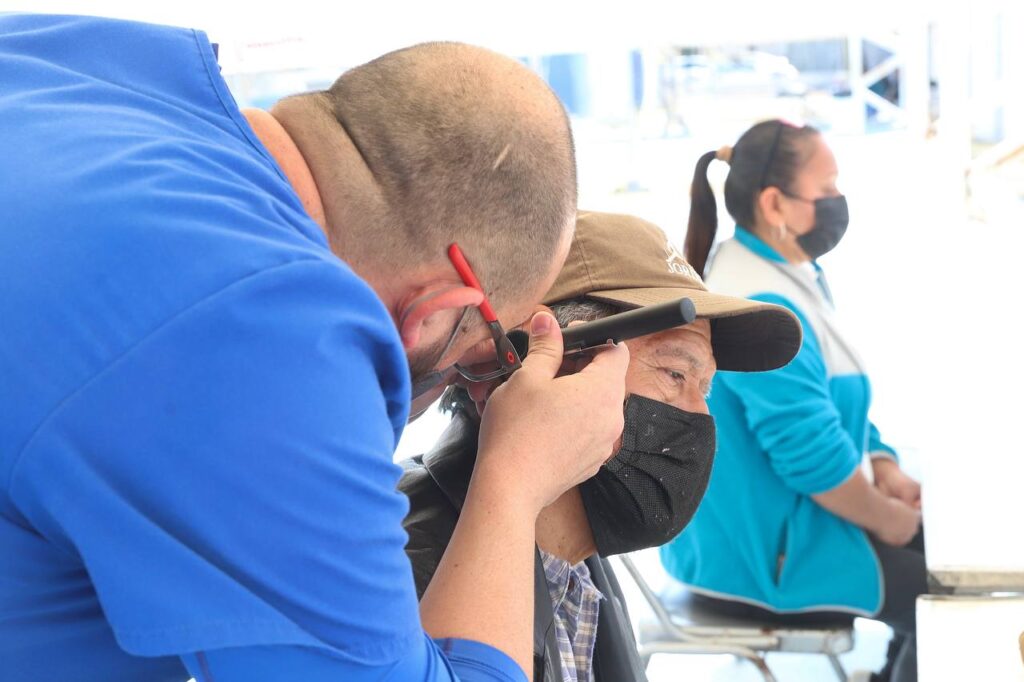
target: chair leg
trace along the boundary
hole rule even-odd
[[[847,682],[848,678],[840,660],[835,654],[828,654],[827,657],[840,682]]]
[[[764,682],[777,682],[775,677],[769,668],[765,659],[761,656],[753,653],[749,655],[736,655],[747,660],[755,666],[762,675]]]

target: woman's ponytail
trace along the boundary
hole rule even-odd
[[[701,156],[696,165],[691,186],[691,201],[687,231],[684,244],[684,254],[686,259],[693,268],[703,276],[717,230],[717,203],[707,176],[708,167],[712,161],[719,157],[720,152],[712,151]]]

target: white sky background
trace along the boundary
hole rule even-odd
[[[939,145],[897,134],[832,139],[853,217],[849,235],[837,252],[824,259],[840,310],[872,372],[876,393],[875,416],[885,435],[906,450],[908,462],[926,478],[925,499],[931,556],[941,563],[959,563],[963,557],[988,565],[1024,566],[1024,550],[1010,521],[1023,518],[1024,447],[1020,444],[1022,364],[1017,318],[1023,288],[1020,273],[1021,227],[996,217],[985,224],[968,221],[960,172]],[[853,27],[918,20],[940,3],[864,1],[854,2],[637,2],[627,3],[537,2],[330,3],[295,0],[265,8],[251,3],[0,0],[0,11],[38,11],[104,15],[204,28],[221,46],[225,72],[259,65],[253,59],[278,59],[341,69],[395,48],[426,40],[457,39],[520,55],[671,44],[730,44],[840,36]],[[696,155],[734,140],[701,138],[663,143],[657,139],[591,143],[580,136],[581,204],[590,209],[627,210],[656,221],[681,242],[686,206],[686,191]],[[416,424],[403,441],[404,455],[429,447],[440,421]],[[622,182],[624,168],[647,190],[630,196],[610,191]],[[946,533],[949,540],[932,542],[932,533]]]
[[[546,3],[536,0],[502,3],[461,0],[441,0],[429,3],[385,1],[366,3],[301,0],[269,4],[186,0],[153,2],[142,0],[0,0],[0,11],[24,11],[103,15],[206,29],[215,41],[234,42],[274,41],[299,36],[313,40],[329,40],[336,58],[354,64],[395,48],[427,40],[461,40],[516,54],[570,52],[617,45],[628,47],[658,43],[703,44],[804,39],[837,36],[858,26],[870,27],[880,18],[889,25],[937,14],[936,4],[915,0],[896,3],[880,0],[860,0],[853,2],[782,0],[768,4],[758,0],[700,3],[636,1],[628,4],[572,1]]]

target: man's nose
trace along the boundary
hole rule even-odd
[[[681,409],[694,413],[709,415],[710,413],[705,395],[695,383],[692,386],[688,384],[688,389],[684,396],[684,404]]]

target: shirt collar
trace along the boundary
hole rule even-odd
[[[556,608],[564,600],[569,584],[569,579],[572,572],[572,568],[568,561],[548,553],[543,550],[539,550],[541,556],[549,591],[553,604]]]
[[[740,225],[736,225],[735,239],[759,256],[767,260],[790,265],[788,261],[770,246],[750,231]],[[816,284],[828,303],[832,305],[832,295],[824,276],[824,271],[815,259],[795,267],[797,272]]]
[[[585,593],[592,594],[598,599],[602,600],[603,596],[592,581],[589,570],[584,561],[572,566],[568,561],[544,551],[538,548],[542,561],[550,595],[554,606],[556,610],[565,598],[570,588],[570,579],[575,577],[575,585]]]
[[[735,238],[743,245],[761,257],[771,261],[785,263],[789,263],[783,256],[745,227],[737,225],[735,232]]]

